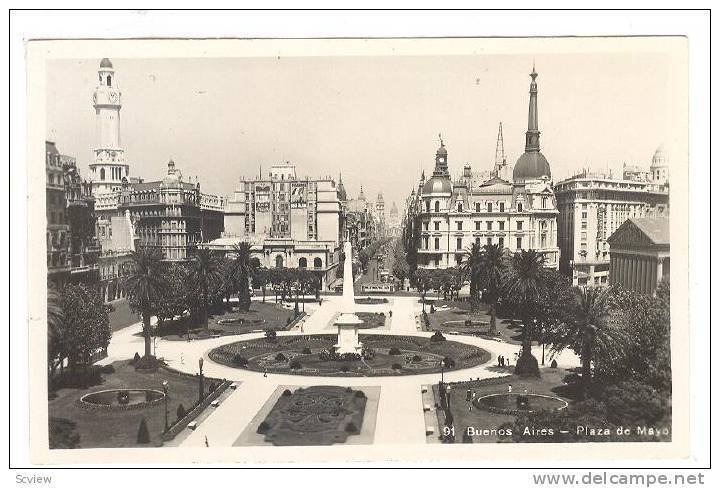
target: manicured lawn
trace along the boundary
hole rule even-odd
[[[256,331],[277,330],[284,330],[288,328],[288,320],[292,320],[294,316],[294,310],[285,308],[276,303],[253,301],[248,312],[229,311],[224,313],[210,316],[208,320],[208,331],[198,324],[190,324],[190,339],[196,339],[214,335],[234,335],[248,333]],[[158,335],[168,340],[187,340],[188,324],[188,317],[162,325],[158,330]]]
[[[386,316],[380,313],[364,312],[357,312],[356,315],[364,322],[357,328],[362,329],[369,329],[381,327],[385,325],[386,320]]]
[[[519,393],[539,394],[561,398],[567,401],[573,400],[566,395],[569,389],[563,382],[563,378],[570,372],[564,369],[541,368],[541,378],[523,378],[512,375],[505,377],[451,384],[450,399],[451,410],[454,420],[456,442],[463,442],[463,434],[469,426],[479,430],[487,429],[491,431],[486,435],[472,436],[472,443],[478,443],[497,442],[501,440],[511,438],[493,430],[505,423],[515,421],[516,415],[494,413],[475,407],[470,411],[467,399],[467,389],[475,393],[476,397],[480,397],[491,394],[502,394],[508,392],[508,385],[512,385],[512,392]],[[444,424],[444,414],[438,409],[441,431]],[[433,386],[434,397],[439,401],[438,385]]]
[[[109,315],[110,325],[113,332],[133,324],[141,321],[141,317],[137,315],[131,310],[127,300],[125,298],[112,303],[114,310]]]
[[[210,352],[210,359],[225,365],[272,373],[294,374],[324,376],[391,376],[432,373],[440,371],[440,361],[445,358],[452,358],[456,364],[454,369],[463,369],[485,363],[489,360],[491,354],[481,348],[448,340],[441,342],[432,342],[428,338],[404,336],[391,336],[362,334],[360,340],[364,346],[373,350],[374,356],[359,360],[339,360],[329,359],[323,356],[323,351],[331,349],[337,341],[337,335],[319,335],[279,337],[274,340],[262,339],[238,342],[218,347]]]
[[[321,445],[331,445],[337,443],[344,443],[349,435],[356,435],[361,431],[367,399],[363,391],[337,386],[312,386],[307,388],[301,388],[294,391],[285,390],[258,429],[258,434],[264,434],[266,441],[278,446]]]
[[[102,390],[127,388],[162,390],[162,381],[168,381],[168,418],[171,425],[176,419],[177,408],[181,403],[188,412],[199,399],[199,387],[197,378],[189,377],[161,368],[154,372],[136,372],[133,366],[127,361],[119,361],[112,364],[116,372],[102,375],[102,383],[88,388],[62,388],[55,391],[56,397],[48,402],[49,417],[63,419],[74,423],[74,433],[79,434],[79,444],[75,447],[86,448],[132,447],[151,447],[159,445],[164,427],[165,410],[164,403],[139,409],[125,410],[116,409],[112,410],[89,409],[79,406],[79,399],[85,394]],[[150,444],[137,444],[138,429],[142,418],[146,420],[151,440]],[[207,393],[212,382],[219,383],[218,381],[205,378],[204,387]],[[61,431],[67,430],[71,424],[62,421],[58,423]],[[61,435],[68,436],[67,431]]]

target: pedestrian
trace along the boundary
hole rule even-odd
[[[184,365],[184,356],[182,352],[180,354],[180,364],[183,365]]]
[[[508,392],[509,394],[512,393],[512,385],[510,384],[508,384]]]
[[[393,313],[391,309],[389,312],[389,317],[392,318],[392,313]]]
[[[267,370],[265,367],[263,370],[263,377],[267,377]]]
[[[319,306],[322,306],[323,299],[321,297],[319,300]]]
[[[501,361],[502,357],[500,354],[497,359],[498,367],[502,366],[501,365]]]
[[[207,436],[205,434],[205,446],[208,447],[209,447],[209,444]]]

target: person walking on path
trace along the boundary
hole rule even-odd
[[[267,368],[264,368],[263,371],[263,377],[267,378]]]

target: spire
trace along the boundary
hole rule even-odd
[[[537,97],[537,86],[536,79],[538,75],[535,69],[535,64],[533,60],[533,68],[530,76],[532,80],[530,86],[530,96],[528,116],[528,129],[526,133],[526,152],[535,151],[540,151],[539,140],[538,120]]]
[[[502,122],[500,122],[499,125],[496,145],[495,162],[495,167],[496,177],[499,168],[506,165],[506,159],[504,149],[504,144],[502,128]]]

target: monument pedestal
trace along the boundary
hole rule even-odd
[[[357,354],[361,354],[362,350],[362,345],[359,341],[358,325],[364,322],[354,314],[342,313],[335,323],[338,328],[338,343],[334,345],[336,353],[341,354],[350,353]]]

